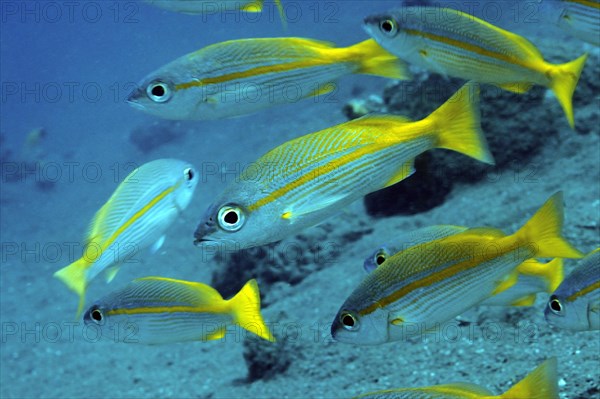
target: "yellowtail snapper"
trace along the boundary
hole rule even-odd
[[[335,81],[347,74],[368,74],[406,80],[409,76],[405,63],[382,48],[372,39],[344,48],[337,48],[331,43],[308,39],[291,38],[264,38],[235,40],[214,44],[179,58],[147,76],[137,89],[127,98],[130,104],[148,113],[167,119],[183,120],[218,119],[238,116],[255,112],[275,105],[293,103],[301,99],[332,92],[336,89]]]
[[[95,215],[91,222],[85,239],[84,254],[80,259],[56,272],[54,276],[66,284],[73,291],[80,296],[77,316],[81,314],[85,301],[85,294],[88,284],[100,273],[105,271],[107,283],[114,278],[121,264],[134,256],[138,256],[141,249],[152,246],[153,251],[158,250],[164,241],[166,230],[191,201],[199,177],[194,167],[186,162],[174,159],[159,159],[145,164],[132,171],[117,188],[110,198]]]
[[[343,304],[332,323],[331,332],[334,339],[341,342],[366,345],[380,344],[401,339],[405,332],[404,325],[423,326],[428,329],[437,327],[488,298],[509,288],[516,283],[515,268],[527,259],[541,257],[579,258],[583,255],[569,243],[561,234],[563,222],[563,208],[562,193],[557,193],[549,199],[527,223],[513,235],[506,235],[501,231],[490,228],[475,228],[443,238],[411,247],[389,258],[365,278]]]
[[[425,387],[393,389],[378,391],[357,396],[353,399],[558,399],[557,366],[556,358],[550,358],[543,363],[523,379],[513,386],[503,394],[497,396],[488,390],[475,384],[465,383],[458,383]]]
[[[272,150],[252,164],[256,167],[243,172],[238,181],[232,182],[206,211],[195,232],[195,243],[224,243],[241,247],[256,246],[278,241],[307,227],[317,224],[346,205],[367,194],[402,181],[414,172],[414,157],[435,147],[453,150],[487,163],[494,163],[480,128],[478,84],[466,84],[444,104],[425,119],[414,122],[404,117],[391,115],[370,115],[292,140]]]
[[[101,329],[103,337],[114,338],[115,331],[125,329],[129,332],[126,343],[162,344],[178,342],[215,340],[225,338],[228,326],[237,325],[269,341],[276,341],[266,325],[260,312],[260,296],[258,286],[255,280],[250,280],[233,298],[226,300],[213,288],[205,284],[160,277],[145,277],[134,280],[126,286],[97,301],[84,313],[84,322],[88,325],[96,325]]]
[[[563,259],[557,258],[547,263],[543,263],[533,259],[527,260],[518,266],[514,272],[517,276],[517,282],[506,290],[495,295],[482,302],[481,305],[513,306],[532,306],[535,302],[538,293],[546,292],[551,293],[556,289],[563,279]],[[408,233],[402,234],[391,244],[384,245],[377,249],[364,260],[364,269],[369,272],[380,266],[389,258],[397,253],[416,245],[436,240],[466,231],[469,227],[446,225],[424,227]],[[514,276],[510,275],[506,277],[515,280]]]
[[[552,325],[569,330],[577,331],[600,330],[600,247],[590,253],[571,274],[570,273],[551,296],[545,310],[545,318]]]
[[[365,18],[365,29],[382,46],[404,60],[436,73],[496,85],[506,90],[518,93],[527,92],[535,83],[552,89],[565,113],[570,126],[574,128],[574,119],[572,105],[572,97],[587,57],[587,53],[569,63],[557,65],[546,62],[538,49],[525,38],[495,26],[466,13],[446,8],[424,7],[406,7],[401,10]]]

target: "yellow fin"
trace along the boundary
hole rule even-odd
[[[524,82],[518,82],[514,83],[509,83],[497,85],[501,88],[508,91],[521,94],[529,91],[533,85],[532,83]]]
[[[520,274],[534,276],[541,278],[545,282],[546,288],[546,292],[551,293],[556,290],[556,289],[564,279],[564,261],[560,258],[556,258],[547,263],[540,262],[534,259],[529,259],[518,266],[517,270]]]
[[[114,267],[110,267],[105,270],[105,278],[107,283],[110,283],[115,277],[119,271],[120,270],[119,266],[112,266]]]
[[[554,357],[547,360],[506,392],[498,397],[504,399],[519,399],[523,398],[534,399],[558,399],[557,368],[557,361]]]
[[[357,73],[372,75],[402,80],[410,80],[412,76],[408,69],[407,64],[402,60],[398,58],[384,49],[373,39],[369,39],[342,50],[346,52],[348,57],[355,60],[360,64]]]
[[[582,258],[583,254],[569,243],[561,234],[563,223],[563,197],[562,192],[557,192],[531,217],[521,229],[514,234],[519,246],[525,247],[533,251],[535,257]]]
[[[510,288],[517,283],[518,279],[518,273],[515,271],[507,275],[505,279],[497,285],[491,295],[492,296],[496,295]]]
[[[329,93],[335,90],[336,86],[334,82],[330,82],[316,88],[316,89],[308,94],[307,97],[310,97],[317,96]]]
[[[415,173],[414,163],[414,159],[411,159],[403,164],[399,170],[394,177],[387,182],[384,187],[388,187],[397,183],[407,178]]]
[[[256,0],[252,2],[244,5],[243,4],[240,9],[245,12],[257,13],[262,11],[263,5],[263,0]]]
[[[404,320],[401,318],[397,318],[392,320],[391,321],[390,323],[395,326],[400,325],[404,323]]]
[[[260,295],[258,286],[256,280],[252,279],[232,298],[228,301],[231,307],[232,316],[235,322],[245,329],[269,341],[274,342],[275,338],[265,323],[260,311]]]
[[[205,337],[201,338],[202,341],[205,341],[222,339],[226,334],[227,329],[223,327]]]
[[[569,124],[572,129],[574,128],[574,117],[572,103],[572,97],[575,90],[588,55],[587,53],[575,60],[561,65],[552,65],[548,73],[549,73],[551,81],[550,86],[561,106],[567,118]]]
[[[526,307],[533,306],[536,300],[536,294],[532,294],[525,296],[514,301],[510,304],[510,306],[517,307]]]
[[[85,303],[85,295],[87,286],[86,271],[89,264],[84,258],[80,258],[79,260],[61,269],[54,273],[54,277],[62,281],[72,291],[79,295],[79,301],[76,316],[76,320],[81,316]]]
[[[438,141],[436,147],[443,148],[459,152],[476,159],[489,164],[494,164],[493,157],[489,151],[485,137],[481,130],[480,121],[479,96],[479,85],[473,82],[470,82],[466,84],[441,106],[430,115],[426,119],[433,123],[436,133]]]

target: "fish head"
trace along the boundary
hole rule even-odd
[[[588,316],[588,306],[581,301],[570,302],[563,296],[556,293],[550,296],[550,298],[545,309],[544,314],[546,320],[551,326],[574,331],[583,331],[589,329],[590,323]]]
[[[179,61],[170,64],[147,76],[128,96],[127,101],[133,107],[145,112],[165,119],[178,120],[203,119],[197,115],[200,96],[197,89],[196,82],[198,80],[191,76],[191,72],[179,65]]]
[[[408,55],[413,55],[416,50],[415,44],[411,36],[407,33],[406,29],[409,23],[413,24],[416,17],[413,12],[399,12],[393,11],[387,13],[368,16],[363,20],[363,29],[381,46],[391,53],[403,59]],[[411,10],[410,6],[407,10]]]
[[[331,334],[334,340],[345,343],[360,345],[376,345],[385,343],[389,341],[388,326],[388,313],[385,309],[379,308],[369,314],[363,315],[357,310],[345,305],[339,311],[332,323],[331,330]]]
[[[384,245],[377,249],[369,256],[365,260],[363,266],[366,272],[370,273],[378,267],[382,265],[394,252],[390,250],[388,246]]]

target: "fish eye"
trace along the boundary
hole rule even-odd
[[[398,29],[397,24],[393,19],[385,19],[380,22],[379,27],[380,29],[385,35],[390,36],[395,36],[397,32]]]
[[[228,205],[223,207],[219,210],[217,219],[220,227],[225,230],[232,232],[237,231],[241,228],[245,221],[244,213],[238,206]]]
[[[184,171],[184,177],[186,180],[187,181],[191,181],[194,179],[195,175],[195,174],[192,168],[186,168]]]
[[[104,323],[104,315],[101,309],[100,309],[96,307],[92,309],[91,310],[89,314],[90,318],[90,319],[94,321],[96,324],[101,325]]]
[[[357,329],[359,324],[357,319],[354,315],[349,312],[342,312],[340,315],[339,320],[345,329],[349,331],[353,331]]]
[[[168,101],[171,97],[171,91],[169,87],[165,82],[156,81],[149,84],[146,89],[147,96],[153,101],[158,103],[162,103]]]
[[[387,259],[387,255],[384,250],[379,250],[375,255],[374,260],[376,265],[379,266],[383,264],[386,260]]]
[[[552,295],[548,304],[549,307],[552,312],[558,315],[560,315],[561,314],[563,309],[560,300],[554,295]]]

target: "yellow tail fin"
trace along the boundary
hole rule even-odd
[[[525,398],[532,399],[558,399],[557,368],[557,361],[554,357],[547,360],[506,392],[499,397],[503,399],[521,399]]]
[[[579,78],[588,56],[587,53],[575,60],[568,63],[553,66],[549,71],[551,80],[550,87],[553,91],[565,113],[571,128],[574,128],[574,118],[572,102],[572,97],[577,85]]]
[[[528,248],[533,252],[535,257],[581,258],[583,254],[575,248],[560,234],[563,226],[563,197],[562,192],[557,192],[538,210],[514,236],[517,240],[518,246]]]
[[[62,281],[70,289],[79,295],[79,302],[76,317],[77,320],[82,314],[85,303],[85,294],[87,285],[86,276],[86,268],[89,263],[83,258],[80,259],[54,273],[54,277]]]
[[[387,51],[377,44],[374,39],[370,39],[341,50],[346,51],[346,56],[353,60],[357,61],[359,64],[357,73],[371,75],[380,76],[394,79],[405,80],[410,80],[411,76],[406,63],[397,57]]]
[[[540,262],[534,259],[527,260],[517,267],[517,271],[523,275],[537,276],[545,282],[546,287],[545,291],[549,293],[553,293],[563,280],[564,278],[564,261],[560,258],[556,258],[551,261],[546,263]]]
[[[441,106],[426,118],[434,124],[438,140],[436,147],[448,149],[459,152],[476,159],[489,164],[494,164],[493,156],[489,151],[485,137],[481,129],[480,122],[479,97],[479,84],[472,82],[466,84]]]
[[[230,301],[233,319],[237,323],[243,328],[271,342],[276,340],[265,323],[260,311],[260,295],[258,286],[256,280],[252,279],[246,283],[246,284]]]

